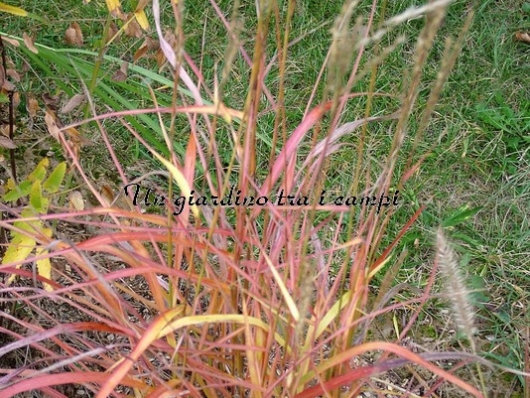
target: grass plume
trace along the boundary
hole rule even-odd
[[[437,258],[439,269],[444,279],[444,287],[452,307],[455,321],[460,331],[464,333],[471,343],[474,341],[473,337],[476,332],[475,323],[475,312],[469,298],[469,292],[466,286],[464,277],[459,266],[457,256],[447,240],[441,228],[437,232],[437,239],[436,243],[437,251]]]

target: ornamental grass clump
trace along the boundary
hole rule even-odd
[[[472,16],[470,12],[456,41],[446,40],[443,60],[413,138],[409,121],[416,105],[424,67],[450,1],[435,1],[379,21],[385,6],[375,1],[366,15],[357,1],[347,1],[332,24],[328,53],[317,79],[311,83],[301,118],[290,112],[290,49],[305,38],[291,38],[297,3],[256,2],[256,26],[251,40],[244,41],[245,26],[237,3],[230,16],[213,0],[209,3],[225,30],[228,42],[223,65],[211,73],[185,52],[187,2],[172,2],[170,10],[153,1],[153,24],[165,65],[156,73],[135,67],[140,86],[128,93],[150,98],[151,106],[140,109],[121,101],[111,108],[97,85],[83,87],[92,117],[61,127],[48,122],[48,128],[63,149],[70,173],[96,204],[88,208],[69,195],[70,210],[54,202],[47,214],[22,214],[15,209],[3,209],[12,216],[0,223],[5,230],[30,235],[36,249],[0,266],[1,272],[11,277],[1,284],[1,329],[5,339],[0,355],[11,359],[0,374],[1,397],[32,391],[41,396],[70,396],[66,385],[91,396],[208,397],[284,397],[353,396],[382,387],[371,378],[413,363],[432,373],[431,380],[413,379],[399,388],[410,393],[422,385],[439,386],[444,380],[475,396],[484,396],[477,388],[434,362],[438,360],[469,361],[470,355],[456,352],[415,352],[401,344],[430,295],[430,287],[405,303],[390,303],[392,280],[405,256],[394,257],[400,241],[424,208],[412,209],[397,234],[389,235],[388,225],[399,206],[399,192],[421,164],[414,153],[461,46]],[[419,16],[426,20],[415,46],[411,71],[405,71],[399,104],[385,114],[371,115],[376,99],[394,94],[377,92],[378,66],[407,39],[394,33],[399,24]],[[86,125],[100,132],[99,144],[112,164],[119,182],[115,187],[98,184],[87,170],[71,133]],[[107,126],[116,120],[155,166],[138,178],[129,176]],[[376,318],[405,305],[414,309],[410,319],[391,340],[372,341],[368,332]],[[57,59],[57,72],[84,74],[88,64],[74,51],[63,52],[35,44],[44,57]],[[393,136],[386,158],[373,161],[368,124],[383,124]],[[345,181],[338,191],[329,183],[342,152],[353,141],[358,157],[350,160]],[[35,220],[53,227],[53,235],[15,228],[17,223]],[[347,108],[352,101],[365,101],[364,115],[352,115]],[[55,270],[52,276],[40,272],[36,264],[48,258]],[[376,277],[383,282],[376,298],[371,297],[370,286]],[[237,205],[221,201],[231,194],[248,200]],[[353,206],[348,197],[367,198],[364,206]],[[355,86],[369,79],[368,90],[356,93]],[[405,140],[414,140],[414,149],[403,155]],[[170,11],[174,17],[171,31],[164,24]],[[293,198],[279,205],[279,193]],[[147,133],[140,121],[157,128]],[[128,87],[115,88],[123,98]],[[101,85],[114,85],[101,76]],[[245,88],[233,88],[237,82],[244,82]],[[203,43],[208,41],[205,25]]]

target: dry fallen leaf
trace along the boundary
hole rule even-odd
[[[0,136],[7,137],[9,137],[10,133],[10,127],[9,123],[4,123],[0,124]],[[13,133],[17,130],[17,126],[15,125],[13,125]]]
[[[0,92],[4,93],[11,92],[15,90],[15,86],[10,82],[8,80],[4,69],[0,63]]]
[[[114,22],[111,22],[107,35],[105,39],[105,43],[108,44],[114,37],[118,32],[119,30],[117,26]]]
[[[170,30],[166,30],[163,39],[167,42],[165,43],[171,47],[169,48],[175,51],[178,47],[178,42],[177,38],[174,33]],[[166,62],[167,58],[161,46],[158,49],[156,56],[157,66],[158,64],[159,69],[161,69]]]
[[[30,51],[36,54],[38,54],[38,50],[34,45],[34,39],[24,32],[23,35],[23,39],[25,44]]]
[[[68,137],[73,144],[80,147],[88,145],[92,145],[92,141],[88,139],[74,127],[70,127],[65,129],[65,132]]]
[[[38,102],[34,96],[28,93],[26,103],[26,108],[29,114],[32,118],[37,116],[37,111],[39,110],[39,106]]]
[[[11,77],[16,83],[20,82],[20,75],[15,70],[10,68],[10,69],[7,70],[7,75]]]
[[[10,82],[6,79],[3,80],[3,83],[0,78],[0,90],[4,90],[7,92],[11,92],[15,91],[15,86]]]
[[[20,45],[20,44],[18,40],[12,39],[2,35],[1,37],[3,42],[6,42],[16,47],[19,47]]]
[[[73,22],[66,31],[65,34],[65,40],[67,44],[72,45],[79,47],[83,46],[83,35],[80,27],[78,23],[77,22]]]
[[[516,40],[527,44],[530,44],[530,33],[526,32],[516,32],[515,36]]]
[[[6,137],[0,136],[0,147],[10,149],[14,149],[16,148],[16,144],[10,139]]]
[[[148,50],[147,47],[148,46],[143,45],[134,53],[133,60],[134,64],[136,62],[146,54]]]
[[[20,104],[20,93],[17,91],[13,93],[13,108],[16,109],[17,109]]]
[[[76,94],[64,105],[60,112],[62,114],[67,114],[71,112],[77,108],[80,105],[86,101],[86,96],[83,94]]]
[[[52,110],[57,110],[60,99],[59,95],[52,96],[50,93],[44,93],[42,96],[45,105]]]
[[[114,201],[114,194],[112,189],[109,185],[105,184],[102,184],[100,192],[102,197],[104,201],[105,202],[101,204],[105,207],[110,207]]]
[[[60,132],[59,122],[58,121],[56,116],[52,110],[50,109],[46,109],[45,114],[45,122],[49,132],[56,140],[59,140]]]
[[[147,36],[142,44],[139,48],[135,53],[133,57],[133,62],[137,62],[140,58],[144,57],[147,52],[151,50],[159,48],[159,43],[151,38]]]
[[[127,36],[132,37],[141,38],[142,36],[142,30],[140,26],[134,16],[129,16],[129,14],[126,14],[123,19],[124,23],[124,31]]]
[[[70,210],[76,210],[80,211],[84,210],[84,201],[82,195],[79,191],[72,191],[69,195],[69,206]]]
[[[115,72],[112,77],[112,80],[119,82],[124,81],[126,80],[127,76],[128,62],[123,62],[120,67],[120,69]]]

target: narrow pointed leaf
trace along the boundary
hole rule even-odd
[[[62,162],[56,167],[45,182],[44,181],[43,187],[46,191],[50,193],[54,193],[58,191],[63,181],[65,175],[66,169],[66,163]]]

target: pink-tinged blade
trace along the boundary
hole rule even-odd
[[[262,186],[261,194],[265,195],[268,191],[269,187],[272,187],[277,181],[281,174],[285,170],[285,166],[291,164],[294,156],[298,148],[300,143],[306,134],[322,117],[331,107],[331,102],[327,102],[312,109],[306,117],[294,131],[276,160],[273,165],[272,170]]]
[[[156,30],[159,37],[160,47],[171,65],[172,65],[173,69],[177,69],[177,61],[175,52],[169,43],[165,39],[161,29],[160,18],[160,6],[158,0],[153,0],[153,13],[155,21]],[[194,98],[197,104],[202,105],[203,103],[199,91],[197,87],[193,82],[188,74],[181,65],[179,68],[179,75],[183,82],[193,95]]]

